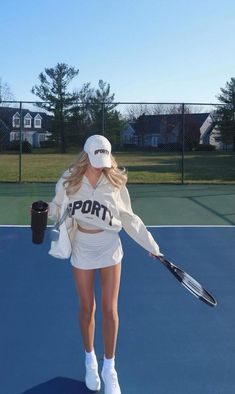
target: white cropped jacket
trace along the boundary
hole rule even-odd
[[[65,198],[71,209],[71,217],[66,219],[66,225],[68,229],[73,227],[73,221],[77,222],[81,221],[101,229],[108,231],[114,231],[118,232],[123,228],[132,239],[145,249],[153,254],[158,255],[160,252],[158,245],[140,218],[140,217],[133,213],[129,194],[125,185],[120,190],[112,185],[103,173],[102,174],[95,188],[90,183],[86,176],[83,177],[80,189],[74,195],[67,197],[63,183],[65,179],[63,175],[56,184],[56,193],[54,198],[49,204],[49,218],[57,220],[61,217],[61,210],[64,205]]]

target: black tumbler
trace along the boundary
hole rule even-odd
[[[31,220],[32,238],[32,242],[36,244],[40,244],[43,243],[44,236],[44,232],[46,228],[47,224],[48,206],[47,202],[41,201],[37,201],[32,203]]]

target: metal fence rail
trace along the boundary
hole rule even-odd
[[[233,143],[229,140],[224,141],[216,127],[216,113],[221,104],[215,103],[162,103],[100,102],[95,104],[88,102],[75,102],[68,108],[60,110],[49,111],[41,106],[49,103],[25,101],[6,101],[0,103],[0,182],[54,182],[62,171],[73,161],[77,153],[81,150],[85,140],[88,136],[95,133],[105,135],[112,143],[114,154],[118,159],[119,165],[128,168],[129,182],[147,183],[235,183],[235,155]]]

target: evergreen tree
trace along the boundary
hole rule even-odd
[[[36,104],[39,106],[53,113],[53,137],[60,146],[62,154],[66,152],[68,127],[66,129],[66,122],[68,119],[68,115],[71,107],[78,98],[77,92],[69,93],[68,87],[71,82],[78,74],[79,70],[64,63],[59,63],[53,68],[45,68],[45,72],[40,72],[39,77],[40,85],[35,85],[32,89],[32,93],[41,99],[44,103]]]
[[[219,101],[224,105],[218,107],[215,114],[216,124],[216,128],[219,132],[219,137],[218,135],[217,140],[222,142],[227,145],[232,145],[234,151],[235,149],[235,78],[231,78],[230,82],[226,82],[225,88],[221,88],[221,93],[217,97]]]
[[[110,84],[99,79],[98,87],[95,91],[91,99],[90,112],[91,119],[92,123],[92,131],[99,134],[103,134],[110,140],[112,145],[115,147],[119,146],[120,140],[120,133],[121,127],[123,123],[121,119],[121,114],[115,109],[118,105],[114,101],[115,95],[110,93]]]
[[[109,138],[114,147],[119,146],[120,142],[121,116],[119,112],[115,110],[116,104],[114,102],[114,94],[110,94],[110,85],[100,79],[97,89],[92,88],[90,83],[85,83],[77,93],[78,101],[70,110],[70,141],[74,144],[82,146],[87,137],[95,133],[98,134],[102,134]]]
[[[94,93],[94,89],[90,87],[90,83],[85,83],[82,87],[77,93],[78,100],[77,104],[73,105],[70,111],[70,141],[74,144],[78,145],[82,147],[87,137],[92,129],[91,108],[91,104]]]

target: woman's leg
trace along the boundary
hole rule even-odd
[[[108,267],[100,269],[101,288],[102,294],[102,301],[103,323],[104,349],[106,359],[110,359],[114,357],[115,353],[119,322],[118,313],[118,297],[120,284],[121,270],[121,263]]]
[[[95,317],[95,310],[96,306],[95,299],[94,286],[95,270],[86,270],[80,269],[73,267],[73,271],[77,290],[79,298],[80,310],[79,317],[81,332],[83,340],[84,345],[86,352],[90,352],[93,350],[94,344]]]
[[[86,370],[85,382],[88,389],[94,391],[99,391],[101,386],[100,379],[98,373],[98,366],[96,356],[94,350],[94,341],[95,319],[95,301],[94,286],[95,270],[84,270],[73,267],[74,276],[78,293],[80,306],[80,311],[79,316],[81,331],[86,352],[86,360],[85,364]]]
[[[104,268],[100,270],[102,298],[103,325],[104,347],[104,354],[105,352],[104,362],[102,370],[102,377],[105,384],[105,393],[110,394],[121,394],[121,392],[115,367],[115,358],[116,342],[117,338],[119,321],[118,314],[118,298],[121,273],[121,263],[110,267]]]

